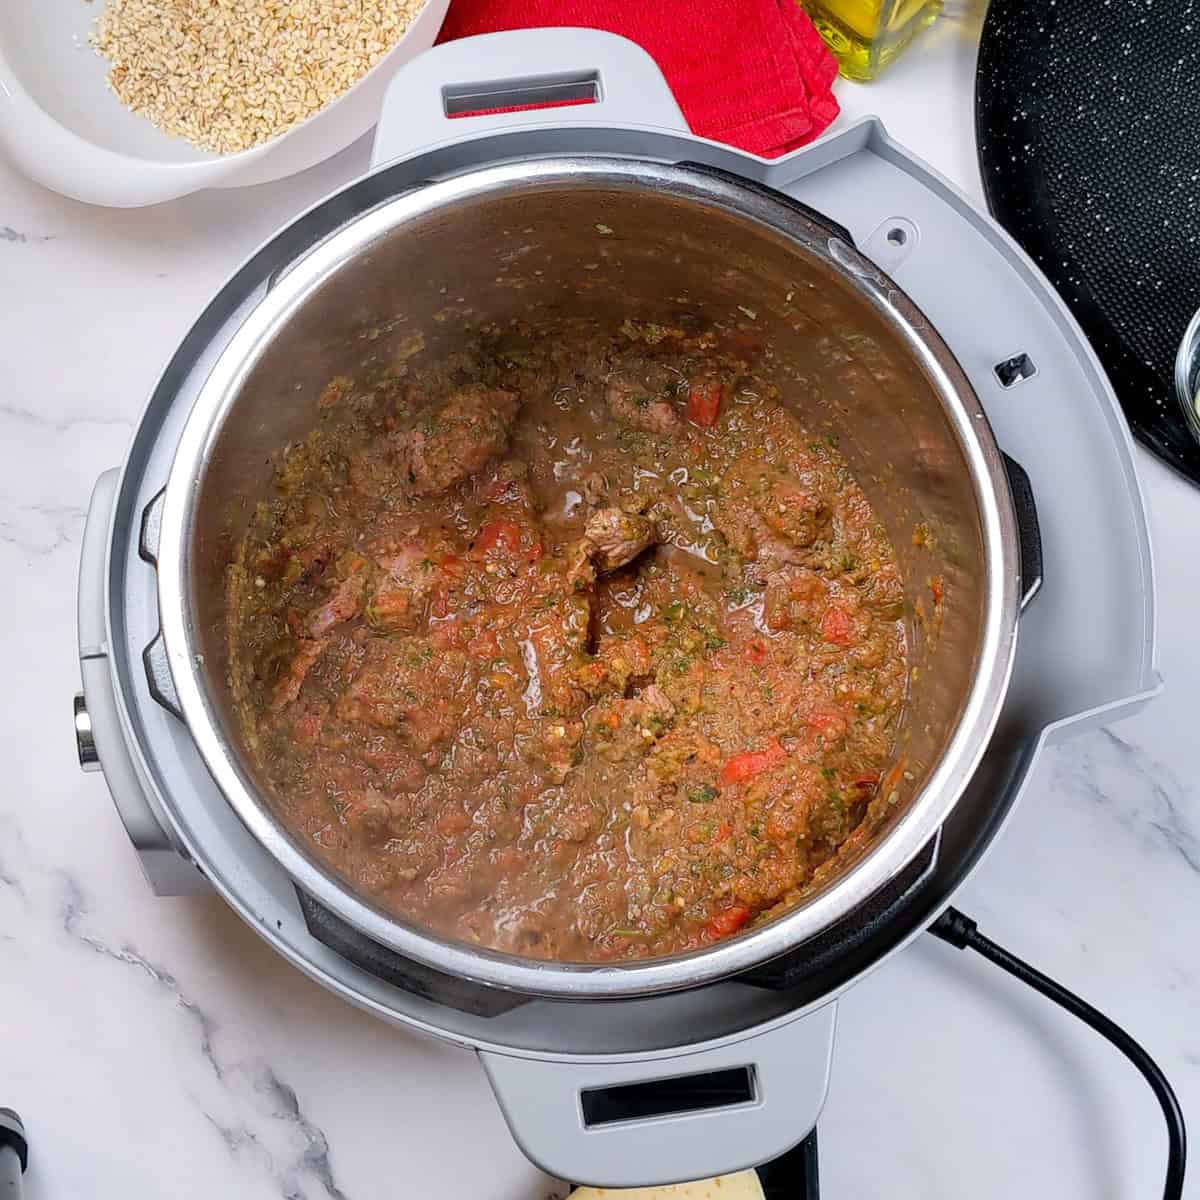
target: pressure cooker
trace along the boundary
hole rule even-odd
[[[436,48],[397,76],[379,123],[371,172],[299,216],[240,266],[187,333],[150,399],[122,471],[101,477],[90,509],[81,562],[79,637],[84,689],[75,713],[81,760],[103,772],[154,890],[169,894],[214,887],[268,942],[311,976],[367,1010],[479,1051],[518,1144],[551,1174],[608,1186],[672,1182],[757,1164],[799,1141],[814,1125],[826,1092],[838,993],[921,931],[991,843],[1047,740],[1140,706],[1155,693],[1153,588],[1145,517],[1125,433],[1106,383],[1073,323],[1031,265],[997,228],[869,122],[772,163],[691,136],[653,61],[625,40],[586,30],[537,30],[477,38]],[[937,630],[910,628],[915,675],[901,736],[908,771],[887,816],[821,891],[765,925],[686,955],[607,965],[534,961],[457,943],[380,910],[329,871],[279,821],[234,720],[226,657],[224,576],[252,503],[269,488],[274,453],[309,430],[322,386],[396,352],[392,342],[420,332],[430,355],[450,353],[468,332],[488,323],[588,315],[657,320],[682,306],[708,321],[741,312],[781,359],[804,363],[824,417],[896,544],[912,602],[932,573],[948,578],[946,612]],[[1103,667],[1074,658],[1085,603],[1094,643],[1114,647]],[[1074,472],[1054,453],[1071,439],[1091,457]]]

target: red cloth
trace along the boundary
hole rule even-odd
[[[776,156],[819,136],[840,111],[830,89],[837,70],[834,59],[796,0],[453,0],[438,41],[509,29],[554,26],[596,27],[630,38],[651,54],[663,72],[693,132],[761,155]]]

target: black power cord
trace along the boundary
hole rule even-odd
[[[975,921],[951,907],[947,909],[929,929],[933,935],[959,949],[968,948],[975,951],[1078,1018],[1110,1042],[1138,1069],[1153,1091],[1162,1109],[1168,1131],[1168,1160],[1163,1194],[1164,1200],[1178,1200],[1182,1197],[1186,1160],[1186,1129],[1184,1116],[1176,1096],[1165,1075],[1148,1053],[1124,1030],[1085,1001],[979,932]]]

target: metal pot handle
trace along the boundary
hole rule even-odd
[[[495,130],[578,123],[647,126],[687,132],[687,125],[663,75],[650,55],[630,40],[598,30],[578,28],[543,28],[492,33],[445,43],[426,52],[400,70],[385,95],[372,153],[372,169],[442,142],[463,140]]]
[[[815,1125],[827,1092],[836,1016],[836,1002],[812,1013],[720,1047],[624,1062],[576,1060],[552,1061],[480,1051],[479,1055],[515,1141],[529,1159],[553,1176],[602,1187],[652,1186],[705,1178],[751,1167],[778,1157],[803,1139]]]

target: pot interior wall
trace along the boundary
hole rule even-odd
[[[428,212],[413,212],[341,263],[301,297],[254,362],[213,440],[200,488],[191,548],[192,604],[212,702],[232,745],[240,743],[227,683],[224,596],[224,573],[256,500],[266,494],[281,448],[311,431],[318,419],[317,395],[334,374],[365,381],[390,367],[405,341],[422,334],[425,356],[445,355],[474,329],[519,318],[552,332],[563,320],[584,318],[611,330],[627,318],[744,330],[767,347],[761,372],[772,377],[813,437],[833,437],[892,537],[906,581],[913,684],[900,738],[908,777],[900,781],[894,803],[877,806],[875,841],[912,802],[957,726],[978,663],[987,572],[972,473],[931,371],[905,329],[873,296],[874,290],[820,257],[825,237],[789,237],[695,195],[598,183],[583,177],[514,185]],[[939,576],[946,599],[934,616],[929,583]]]

